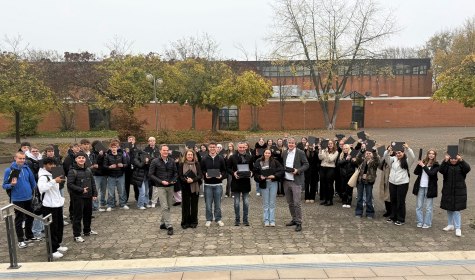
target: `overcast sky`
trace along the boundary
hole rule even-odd
[[[132,48],[134,53],[160,52],[171,42],[189,36],[198,36],[204,32],[209,33],[219,44],[224,58],[244,59],[243,53],[234,46],[239,43],[252,53],[256,47],[262,54],[270,48],[264,39],[269,32],[273,12],[269,0],[106,0],[3,0],[0,15],[0,35],[14,36],[21,35],[24,43],[28,43],[30,48],[74,52],[86,50],[98,54],[109,53],[106,44],[112,41],[115,36],[133,43]],[[460,26],[466,19],[475,16],[475,0],[379,0],[393,10],[402,30],[387,42],[387,46],[402,46],[406,47],[421,46],[429,37],[438,32]]]

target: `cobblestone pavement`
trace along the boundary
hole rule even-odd
[[[184,230],[180,228],[181,207],[172,207],[172,215],[175,232],[174,236],[168,236],[165,231],[159,229],[160,208],[136,209],[132,193],[129,204],[130,210],[114,210],[110,212],[95,212],[92,227],[100,235],[87,237],[85,243],[73,243],[71,226],[65,226],[64,242],[70,249],[61,260],[86,260],[152,258],[189,256],[310,254],[317,253],[358,253],[475,250],[475,230],[469,227],[475,212],[475,194],[473,190],[475,179],[475,171],[472,171],[467,178],[469,198],[468,209],[462,212],[462,229],[463,237],[457,238],[453,232],[447,233],[441,230],[446,224],[446,213],[439,208],[440,197],[434,201],[433,227],[429,229],[415,228],[415,196],[409,191],[407,198],[407,211],[406,226],[389,225],[382,216],[384,206],[378,195],[378,187],[374,190],[376,218],[371,221],[365,218],[359,219],[354,217],[354,201],[351,209],[342,208],[337,198],[334,206],[326,207],[315,204],[302,204],[304,222],[302,232],[296,232],[284,224],[291,219],[284,197],[277,198],[276,220],[278,225],[274,228],[264,227],[262,223],[262,201],[252,190],[250,200],[250,227],[237,227],[233,226],[234,214],[232,198],[224,198],[222,203],[224,227],[218,227],[214,222],[210,228],[204,227],[205,217],[204,199],[200,197],[199,214],[199,224],[197,228]],[[459,138],[475,135],[475,128],[420,128],[418,129],[382,129],[366,130],[370,135],[380,143],[387,143],[393,140],[405,140],[415,149],[421,147],[425,148],[434,147],[440,151],[444,150],[447,144],[456,144]],[[46,260],[44,241],[18,251],[20,262]],[[0,262],[8,262],[8,251],[6,243],[5,223],[1,221],[0,226]],[[0,205],[7,205],[6,195],[3,191],[0,195]],[[475,157],[465,157],[474,169]],[[411,176],[411,189],[416,176]],[[1,165],[2,174],[6,165]]]

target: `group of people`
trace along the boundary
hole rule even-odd
[[[438,194],[438,172],[444,176],[442,191],[441,208],[447,210],[448,222],[445,231],[455,230],[456,236],[461,236],[461,218],[460,211],[466,208],[467,192],[464,178],[471,168],[460,155],[452,156],[446,155],[440,165],[437,161],[435,149],[428,150],[424,159],[420,158],[414,170],[412,166],[416,160],[413,150],[406,144],[375,148],[374,141],[363,139],[353,142],[351,137],[339,137],[328,140],[303,137],[299,142],[293,137],[280,138],[276,141],[260,138],[252,149],[247,142],[238,142],[236,150],[232,141],[225,150],[220,143],[212,142],[198,146],[193,143],[187,147],[183,153],[172,152],[168,144],[157,145],[154,137],[150,137],[146,146],[142,150],[136,145],[134,136],[129,136],[127,143],[112,140],[107,148],[99,141],[90,142],[86,139],[71,145],[67,155],[63,160],[52,146],[48,146],[41,156],[39,149],[24,142],[10,167],[5,170],[3,188],[10,194],[12,203],[31,212],[32,197],[37,187],[42,197],[43,205],[41,214],[54,216],[51,224],[53,257],[61,258],[68,248],[62,245],[64,220],[63,212],[64,200],[63,188],[66,184],[70,199],[68,216],[72,222],[74,240],[80,243],[85,241],[84,236],[98,234],[90,228],[93,211],[111,211],[115,208],[129,209],[128,203],[131,185],[133,186],[138,209],[143,210],[155,207],[159,202],[161,210],[160,229],[166,230],[168,235],[174,234],[171,216],[171,206],[181,205],[182,210],[181,225],[183,229],[196,228],[198,224],[198,203],[201,196],[205,198],[206,228],[214,222],[220,227],[224,226],[221,207],[222,196],[234,198],[234,226],[249,226],[249,195],[251,191],[251,179],[256,181],[256,194],[262,197],[262,224],[267,227],[276,227],[276,197],[285,196],[291,219],[286,225],[298,232],[302,230],[302,202],[314,204],[318,193],[321,205],[332,206],[335,196],[340,198],[344,208],[350,208],[355,187],[357,195],[355,214],[357,218],[374,218],[373,186],[376,182],[378,169],[380,169],[380,195],[385,204],[387,221],[399,226],[405,224],[406,210],[405,204],[411,172],[418,176],[413,187],[413,194],[417,196],[417,228],[431,228],[433,200]],[[27,247],[28,242],[41,240],[34,232],[33,219],[17,210],[15,217],[15,225],[19,248]],[[62,166],[63,175],[53,176],[55,166]],[[223,184],[226,180],[225,192]]]

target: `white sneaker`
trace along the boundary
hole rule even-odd
[[[113,211],[112,210],[112,208],[111,207],[107,207],[106,211],[109,212]]]
[[[68,248],[64,246],[59,246],[61,247],[58,247],[57,251],[61,252],[59,253],[64,253],[68,251]]]
[[[258,196],[261,196],[261,194],[259,193],[255,194]]]
[[[221,220],[216,223],[221,227],[225,226],[224,225],[224,224]]]
[[[80,236],[76,237],[74,237],[75,242],[82,243],[86,241]]]
[[[156,204],[154,203],[152,203],[151,207],[154,208],[156,207]]]
[[[18,246],[20,249],[28,247],[28,245],[24,242],[18,242]]]
[[[98,210],[99,212],[103,212],[107,210],[103,208],[99,208]]]
[[[422,229],[427,229],[431,227],[432,226],[430,226],[426,224],[424,224],[423,226],[422,224]]]
[[[454,230],[454,226],[453,225],[449,225],[444,228],[442,229],[445,231],[453,231]]]
[[[211,225],[211,221],[206,221],[205,225],[206,227],[210,227]]]
[[[423,224],[421,223],[417,223],[416,227],[421,228],[422,228]]]
[[[86,236],[94,235],[98,235],[98,233],[92,230],[88,233],[83,234]]]
[[[461,229],[455,229],[455,235],[459,237],[463,236],[462,235]]]
[[[204,195],[202,194],[200,194],[200,197],[204,197]]]
[[[345,208],[348,206],[345,204],[343,204],[342,207]]]
[[[56,253],[55,251],[52,255],[54,259],[58,259],[63,257],[63,254],[58,251]]]
[[[127,210],[129,210],[129,207],[126,205],[125,204],[122,208],[122,209]]]
[[[146,207],[142,206],[143,207],[139,207],[140,210],[146,210]]]

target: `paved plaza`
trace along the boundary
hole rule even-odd
[[[303,232],[296,232],[284,224],[291,219],[285,198],[277,197],[276,228],[264,227],[262,220],[262,201],[255,193],[255,183],[250,199],[250,227],[234,226],[233,198],[223,198],[222,202],[224,227],[219,227],[214,223],[208,228],[204,226],[205,215],[204,199],[200,197],[199,216],[199,224],[197,228],[183,230],[180,226],[181,210],[179,206],[171,208],[175,233],[172,237],[159,228],[160,208],[136,209],[132,193],[129,203],[130,210],[115,209],[111,212],[95,212],[92,227],[99,235],[86,237],[86,243],[74,243],[71,226],[65,226],[64,241],[69,250],[60,262],[77,261],[148,259],[158,263],[162,260],[172,258],[179,261],[184,257],[207,257],[226,256],[230,257],[263,256],[278,256],[290,259],[302,256],[319,256],[330,259],[334,256],[353,254],[360,256],[386,256],[391,253],[436,252],[440,256],[456,251],[475,251],[475,230],[469,226],[475,216],[475,170],[467,176],[468,194],[468,209],[462,212],[462,237],[456,237],[454,233],[441,231],[447,222],[445,211],[439,208],[440,196],[434,201],[434,213],[432,229],[420,229],[415,226],[415,197],[411,192],[416,175],[411,176],[410,190],[407,196],[407,218],[404,227],[386,223],[386,219],[382,217],[384,206],[378,195],[378,186],[374,190],[376,215],[375,219],[355,218],[354,213],[355,200],[351,209],[342,208],[338,198],[334,206],[327,207],[316,204],[302,204],[303,216]],[[442,159],[442,152],[448,144],[457,144],[459,138],[475,135],[475,128],[425,128],[421,129],[375,129],[366,131],[381,144],[395,140],[407,141],[413,149],[434,147],[439,151],[438,160]],[[25,249],[19,250],[19,262],[41,262],[46,260],[46,253],[43,241]],[[0,224],[0,263],[8,263],[8,253],[6,242],[5,225],[3,220]],[[475,164],[475,157],[465,157],[474,170]],[[7,205],[6,195],[0,195],[0,205]],[[225,258],[214,258],[216,265],[220,265]],[[278,274],[274,277],[260,279],[288,278]],[[278,271],[279,267],[268,267],[270,271]],[[238,279],[229,274],[229,278],[215,278],[218,279]],[[190,264],[196,265],[193,259],[187,258]],[[328,274],[324,277],[318,277],[316,273],[314,278],[329,278]],[[466,271],[475,271],[471,265]],[[371,277],[380,275],[372,271]],[[442,184],[439,180],[439,193]],[[322,270],[329,268],[313,267]],[[405,261],[404,257],[399,261]]]

